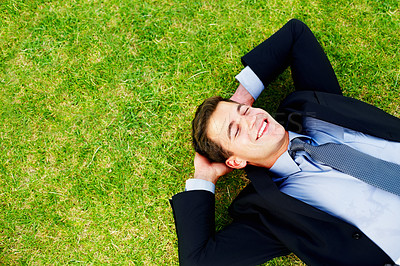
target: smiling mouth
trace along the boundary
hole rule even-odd
[[[267,127],[268,126],[267,121],[263,121],[262,125],[258,132],[257,137],[258,140],[263,134]]]

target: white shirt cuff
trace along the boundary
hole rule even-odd
[[[187,191],[196,190],[204,190],[212,192],[214,195],[215,193],[215,185],[211,182],[206,180],[194,178],[186,180],[186,186],[185,190]]]
[[[246,66],[235,78],[242,84],[255,100],[256,100],[264,89],[264,86],[262,82],[258,77],[251,69],[249,66]]]

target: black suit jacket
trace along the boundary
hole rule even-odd
[[[170,200],[174,213],[179,244],[179,257],[182,265],[253,265],[262,263],[272,258],[293,252],[303,261],[309,265],[376,265],[393,264],[392,260],[364,234],[357,228],[341,220],[280,192],[275,183],[271,179],[267,169],[249,166],[245,169],[251,182],[232,203],[229,210],[234,222],[217,233],[215,232],[214,217],[214,195],[206,191],[190,191],[177,194]],[[284,114],[281,122],[289,129],[296,131],[301,130],[301,121],[304,116],[311,116],[349,128],[389,140],[400,141],[400,124],[399,119],[388,114],[377,108],[357,100],[339,95],[315,91],[297,91],[288,96],[281,105],[278,113]]]

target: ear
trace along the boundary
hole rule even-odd
[[[247,164],[247,161],[245,160],[243,160],[234,156],[230,156],[225,162],[228,167],[236,169],[240,169],[244,168]]]

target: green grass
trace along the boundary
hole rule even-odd
[[[205,98],[217,94],[230,97],[237,85],[234,77],[241,69],[240,57],[278,29],[291,18],[299,18],[308,24],[323,45],[332,63],[345,94],[373,104],[396,116],[400,116],[399,44],[400,20],[399,2],[395,0],[330,1],[326,0],[258,1],[254,0],[190,1],[107,0],[74,1],[3,0],[0,7],[0,264],[11,265],[96,264],[177,265],[177,240],[168,198],[184,189],[185,180],[193,174],[193,152],[190,145],[190,124],[195,108]],[[225,208],[247,181],[241,171],[223,178],[217,188],[217,228],[229,222]],[[289,74],[287,71],[263,93],[261,106],[273,111],[280,99],[293,88]],[[297,265],[302,263],[293,256],[273,260],[267,265]]]

